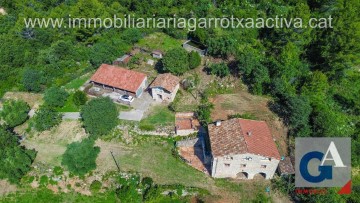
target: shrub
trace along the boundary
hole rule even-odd
[[[139,129],[145,131],[154,131],[155,130],[155,126],[151,124],[145,123],[140,123],[139,125]]]
[[[53,169],[54,174],[58,176],[63,175],[63,169],[59,166],[54,167],[54,171]]]
[[[76,106],[80,106],[84,105],[87,101],[88,100],[87,97],[86,93],[82,92],[84,91],[79,91],[79,90],[75,92],[72,98],[73,102]]]
[[[90,171],[96,168],[96,158],[100,151],[100,148],[94,146],[94,141],[89,139],[86,139],[80,142],[74,142],[68,145],[66,150],[63,156],[62,163],[62,165],[67,166],[67,167],[71,173],[82,176],[89,172]]]
[[[198,52],[192,51],[189,54],[189,68],[192,69],[196,68],[197,67],[201,64],[201,58]]]
[[[11,128],[15,127],[22,124],[23,123],[28,119],[28,113],[30,109],[29,105],[25,102],[20,100],[18,101],[13,100],[9,100],[4,103],[2,112],[1,110],[0,112],[0,116],[4,121],[6,125],[7,126]]]
[[[187,71],[189,70],[188,53],[182,48],[176,48],[167,52],[162,61],[163,67],[163,71],[173,73],[171,74],[177,75],[181,75]]]
[[[56,87],[52,87],[48,89],[47,89],[44,94],[44,98],[45,104],[51,107],[60,107],[64,106],[65,102],[69,95],[64,89]]]
[[[228,66],[223,62],[222,63],[214,64],[210,65],[208,69],[210,73],[210,74],[215,75],[216,75],[222,78],[227,76],[230,75],[230,70]]]
[[[97,136],[104,135],[108,133],[117,125],[118,119],[118,112],[115,104],[111,100],[111,99],[107,97],[105,98],[99,98],[92,100],[83,106],[81,113],[85,129],[89,134]]]
[[[90,191],[93,193],[96,193],[101,189],[102,185],[102,183],[100,181],[96,180],[95,180],[91,183],[90,187]]]
[[[35,92],[39,92],[41,89],[41,74],[39,71],[35,70],[34,70],[29,69],[25,70],[22,77],[22,82],[21,80],[23,87],[24,85],[25,90]]]
[[[37,131],[43,131],[48,130],[53,127],[57,125],[61,122],[63,116],[51,108],[45,106],[41,106],[37,112],[34,118],[34,126]]]
[[[47,185],[49,181],[49,180],[48,176],[44,175],[40,177],[40,181],[39,182],[40,186],[47,186]]]

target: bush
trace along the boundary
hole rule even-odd
[[[84,105],[87,101],[88,99],[86,93],[83,92],[78,90],[78,91],[75,92],[72,98],[73,102],[76,106],[80,106]]]
[[[62,115],[51,108],[50,108],[46,106],[41,106],[37,112],[34,118],[34,126],[37,131],[43,131],[48,130],[53,127],[59,124],[62,120]]]
[[[63,169],[59,166],[54,167],[54,171],[53,169],[54,174],[58,176],[63,175]]]
[[[139,125],[139,129],[145,131],[154,131],[155,130],[155,126],[151,124],[144,123],[140,123]]]
[[[4,103],[2,112],[1,110],[0,112],[0,116],[4,121],[6,126],[10,128],[12,128],[22,124],[23,123],[28,119],[28,113],[30,109],[29,105],[25,102],[20,100],[18,101],[13,100],[9,100]]]
[[[175,75],[181,75],[187,71],[189,70],[188,53],[182,48],[176,48],[167,52],[162,61],[163,67],[163,71],[165,72],[169,72]]]
[[[197,67],[201,64],[201,58],[198,52],[192,51],[189,54],[189,68],[192,69],[196,68]]]
[[[97,136],[104,135],[108,133],[117,125],[118,121],[118,112],[115,104],[111,100],[111,99],[107,97],[105,98],[99,98],[92,100],[82,107],[81,113],[85,129],[89,134]]]
[[[48,89],[47,89],[44,94],[44,98],[45,104],[51,107],[63,107],[65,103],[65,102],[69,95],[64,89],[56,87],[52,87]]]
[[[91,183],[90,187],[90,191],[93,193],[97,193],[102,187],[102,183],[100,182],[101,181],[95,180]]]
[[[62,165],[66,166],[71,173],[81,176],[96,168],[96,159],[100,151],[100,147],[94,147],[94,141],[89,139],[86,139],[80,142],[74,142],[68,145],[66,150],[64,154],[63,153]]]
[[[210,65],[208,69],[209,73],[213,75],[216,75],[222,78],[227,76],[230,75],[230,70],[228,66],[223,62],[222,63],[214,64]]]
[[[41,74],[39,71],[35,70],[28,69],[24,71],[21,82],[25,89],[25,90],[34,92],[38,92],[41,91]]]

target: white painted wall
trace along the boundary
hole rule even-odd
[[[238,173],[242,172],[246,172],[248,175],[248,179],[253,179],[254,175],[261,173],[266,173],[266,179],[271,179],[275,173],[279,163],[279,160],[273,158],[269,161],[270,160],[264,160],[265,157],[253,154],[246,154],[231,155],[224,157],[214,157],[212,161],[212,177],[219,178],[237,178]],[[262,165],[266,165],[266,168],[262,168]],[[250,157],[252,160],[245,160]],[[241,165],[247,165],[244,167]]]

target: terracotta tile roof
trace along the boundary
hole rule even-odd
[[[279,169],[280,175],[296,174],[295,173],[295,171],[292,163],[290,157],[286,157],[282,160],[280,160],[279,165]]]
[[[243,119],[238,119],[236,118],[221,122],[221,126],[217,126],[214,124],[210,124],[208,127],[212,153],[214,157],[223,156],[233,154],[240,154],[249,153],[273,158],[280,159],[280,155],[271,134],[270,130],[267,125],[265,121],[259,121]]]
[[[173,92],[178,84],[179,84],[180,80],[179,78],[169,73],[165,73],[167,74],[161,74],[157,76],[155,80],[154,80],[150,86],[150,88],[157,87],[161,87],[165,89],[170,92]]]
[[[175,127],[179,130],[197,129],[200,125],[199,121],[196,118],[194,114],[194,112],[187,112],[185,113],[176,113],[175,118]]]
[[[146,75],[142,73],[115,66],[104,64],[102,64],[95,74],[91,77],[91,81],[109,86],[128,91],[135,93],[141,85],[144,80],[146,77]]]

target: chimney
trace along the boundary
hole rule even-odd
[[[221,121],[219,120],[218,121],[217,120],[215,124],[218,128],[218,126],[221,126]]]
[[[252,131],[248,131],[247,134],[249,136],[253,135],[252,134]]]

